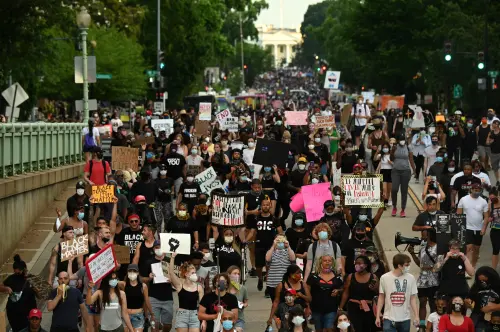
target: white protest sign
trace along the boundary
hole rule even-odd
[[[200,188],[203,193],[207,193],[208,187],[217,179],[217,175],[213,167],[211,167],[196,175],[194,181],[199,184]]]
[[[97,283],[109,273],[116,268],[117,264],[113,250],[113,245],[109,244],[98,252],[95,256],[87,260],[86,267],[87,276],[92,282]]]
[[[203,121],[211,121],[211,116],[212,104],[210,103],[200,103],[199,106],[199,119]]]
[[[324,88],[327,89],[337,89],[339,88],[340,76],[341,72],[339,71],[327,71],[326,75],[325,76]]]
[[[382,181],[381,176],[367,177],[352,175],[346,175],[341,177],[341,187],[344,192],[345,206],[357,206],[376,207],[380,207],[383,202],[381,198],[381,183]]]
[[[160,233],[161,251],[164,253],[171,253],[175,252],[179,254],[183,254],[188,255],[191,253],[191,234],[186,234],[164,233]]]
[[[157,111],[162,112],[163,110],[163,102],[154,102],[154,110]]]
[[[214,224],[226,226],[239,226],[244,225],[244,195],[238,196],[221,195],[215,194],[212,198],[211,203],[213,207],[212,214],[212,223]]]
[[[171,134],[173,131],[173,119],[157,119],[155,120],[151,120],[151,127],[154,129],[156,134],[159,134],[159,132],[164,130],[165,131],[167,136]]]
[[[226,109],[220,112],[216,115],[217,121],[222,125],[228,117],[231,117],[231,115],[230,111]]]
[[[242,150],[244,146],[244,143],[240,141],[235,141],[231,142],[231,149],[238,149]]]
[[[227,117],[224,122],[224,123],[221,124],[221,129],[223,130],[227,130],[230,132],[238,132],[238,118],[236,117]]]
[[[159,263],[155,263],[151,264],[151,268],[152,272],[154,275],[154,284],[160,283],[164,283],[169,282],[169,279],[164,275],[162,266],[162,262],[157,262]]]
[[[304,268],[304,260],[301,258],[296,258],[296,264],[303,272]]]
[[[60,248],[61,262],[80,256],[87,254],[89,252],[88,241],[88,234],[76,237],[72,240],[66,241],[60,243]]]

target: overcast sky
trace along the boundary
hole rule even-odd
[[[323,1],[321,0],[283,0],[284,5],[283,8],[283,22],[284,28],[295,28],[302,23],[304,15],[307,9],[310,4],[314,4]],[[280,0],[267,0],[269,7],[267,10],[262,11],[257,21],[258,24],[272,24],[279,29],[280,25]]]

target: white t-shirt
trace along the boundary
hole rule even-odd
[[[99,137],[100,135],[99,131],[95,126],[92,131],[95,145],[97,145],[97,142],[96,137]],[[89,133],[89,129],[90,128],[86,127],[82,129],[82,136],[88,135]]]
[[[476,198],[472,198],[469,194],[460,199],[458,204],[458,208],[462,208],[463,212],[466,216],[466,229],[476,231],[480,231],[483,226],[483,213],[488,211],[488,204],[484,198],[480,197]]]
[[[244,162],[248,165],[254,164],[253,163],[253,159],[255,152],[255,148],[251,149],[248,148],[243,150],[243,155],[242,157]]]
[[[202,157],[198,155],[195,156],[191,155],[190,155],[185,158],[188,166],[200,166],[203,161],[203,159]]]
[[[428,317],[427,321],[432,323],[432,331],[435,332],[439,332],[439,321],[441,317],[437,312],[432,312]]]
[[[355,126],[366,126],[367,122],[367,118],[358,118],[358,116],[371,116],[368,105],[367,105],[363,103],[361,104],[356,104],[356,107],[352,109],[351,114],[354,118],[355,115]]]
[[[389,154],[385,154],[381,159],[380,161],[381,165],[381,169],[392,169],[392,164],[388,161],[390,161],[390,156]]]
[[[118,127],[123,126],[123,122],[119,119],[113,119],[111,120],[112,128],[113,132],[117,132]]]
[[[483,184],[485,183],[489,185],[491,185],[491,182],[488,175],[487,174],[482,172],[478,174],[475,174],[473,171],[472,175],[480,179]],[[464,172],[462,171],[460,172],[459,172],[452,177],[450,181],[450,187],[452,187],[453,186],[456,179],[464,175]]]
[[[428,166],[425,174],[427,174],[430,168],[435,162],[436,158],[436,154],[440,148],[440,146],[432,146],[434,145],[427,147],[424,150],[424,157],[428,158]]]
[[[416,280],[412,274],[406,273],[396,278],[392,270],[391,272],[385,273],[380,279],[379,293],[383,293],[385,296],[384,318],[396,322],[400,322],[412,319],[411,318],[411,313],[410,296],[418,294]]]

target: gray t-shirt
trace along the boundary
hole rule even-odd
[[[89,280],[86,272],[86,268],[87,267],[83,266],[75,273],[78,277],[78,279],[81,279],[84,287],[83,290],[82,294],[85,295],[87,294]],[[92,290],[92,294],[93,293],[99,288],[96,286],[94,286]]]
[[[328,244],[322,244],[318,242],[314,259],[311,269],[311,273],[314,271],[316,260],[320,257],[324,255],[329,255],[333,257],[335,257],[335,259],[339,258],[341,254],[341,252],[340,248],[337,243],[335,243],[336,249],[335,251],[334,249],[333,244],[330,240]],[[307,253],[307,260],[313,260],[313,247],[314,243],[312,243],[311,245],[310,243]],[[334,254],[337,253],[338,257]]]
[[[409,151],[407,146],[402,146],[398,144],[395,151],[394,155],[395,159],[393,165],[393,170],[410,170],[409,155]]]
[[[240,302],[242,303],[246,300],[248,299],[248,293],[247,289],[244,285],[240,285],[240,290],[235,294],[233,294],[237,297],[238,303],[238,308],[240,304]],[[238,312],[238,319],[243,321],[245,320],[244,313],[245,310],[239,309]]]

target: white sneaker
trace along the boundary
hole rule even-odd
[[[390,199],[387,204],[388,207],[391,207],[392,206],[392,202]]]

